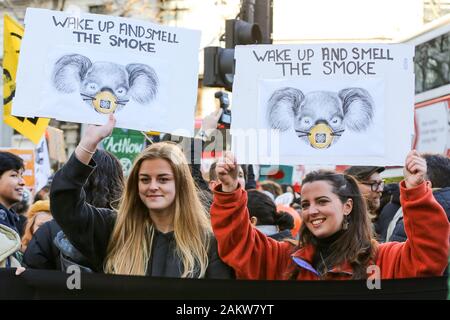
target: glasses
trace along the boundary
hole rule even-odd
[[[372,193],[373,192],[378,191],[380,188],[382,192],[386,183],[383,181],[379,181],[377,182],[361,182],[361,184],[368,185],[370,185]]]

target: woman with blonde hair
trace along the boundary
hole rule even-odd
[[[232,278],[233,270],[223,263],[218,256],[216,241],[212,233],[207,213],[202,206],[185,157],[179,147],[171,143],[156,143],[144,150],[136,159],[128,179],[117,211],[103,208],[97,208],[86,203],[82,187],[95,166],[92,156],[101,140],[111,134],[116,119],[111,115],[107,124],[100,126],[89,126],[74,153],[64,167],[54,175],[51,193],[51,206],[54,217],[69,239],[98,271],[114,274],[193,278]]]
[[[31,205],[26,215],[27,219],[26,225],[24,229],[24,234],[21,240],[22,245],[21,250],[24,253],[29,243],[33,236],[40,226],[49,221],[53,219],[52,215],[50,211],[50,207],[49,200],[40,200]]]

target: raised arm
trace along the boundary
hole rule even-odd
[[[56,173],[52,183],[50,197],[51,211],[55,219],[74,246],[89,260],[90,264],[94,266],[97,271],[101,271],[109,239],[115,220],[115,215],[112,210],[95,208],[85,202],[85,194],[83,188],[90,174],[95,169],[95,162],[91,160],[92,156],[95,152],[97,145],[102,139],[111,133],[115,123],[113,116],[110,116],[108,123],[102,126],[89,126],[79,144],[67,163]]]
[[[403,243],[388,243],[381,245],[379,259],[383,259],[382,268],[382,277],[387,278],[420,277],[429,276],[439,276],[443,274],[448,262],[449,238],[450,226],[444,210],[434,198],[432,191],[425,181],[426,171],[426,161],[416,151],[412,151],[408,154],[404,170],[405,179],[400,184],[401,197],[400,197],[404,218],[405,229],[408,239]]]
[[[237,166],[232,155],[227,154],[223,162],[218,163],[216,169],[217,176],[221,182],[214,190],[214,200],[211,210],[211,219],[214,232],[218,243],[219,255],[224,262],[234,268],[238,279],[285,279],[284,271],[290,260],[292,246],[286,242],[278,242],[269,238],[251,226],[247,206],[247,192],[237,184]]]

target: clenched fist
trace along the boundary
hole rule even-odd
[[[218,178],[222,184],[222,192],[232,192],[236,190],[238,186],[238,179],[237,181],[238,173],[238,166],[235,159],[234,155],[230,152],[226,152],[224,158],[217,163],[216,168],[216,173]]]
[[[404,170],[404,176],[405,184],[407,188],[413,188],[419,185],[424,182],[426,178],[427,168],[426,160],[420,156],[420,155],[416,150],[412,150],[407,154]]]

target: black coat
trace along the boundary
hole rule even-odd
[[[52,183],[50,197],[51,211],[54,218],[67,236],[70,241],[88,260],[94,271],[102,272],[107,252],[107,248],[117,216],[113,210],[93,207],[85,202],[85,195],[82,187],[95,167],[93,159],[89,165],[82,164],[73,154],[65,165],[55,175]],[[164,234],[157,231],[153,240],[151,264],[148,268],[148,275],[152,276],[175,277],[180,277],[182,272],[181,262],[175,253],[175,240],[172,232]],[[208,254],[209,262],[206,272],[205,278],[234,278],[234,271],[220,260],[217,250],[217,242],[211,233],[210,242],[210,249]]]
[[[57,234],[61,229],[59,225],[53,220],[43,224],[35,233],[29,243],[23,257],[23,263],[26,267],[34,269],[42,269],[61,270],[60,256],[60,252],[53,242]]]
[[[399,202],[392,201],[385,205],[377,219],[375,223],[374,221],[375,232],[377,236],[377,240],[380,242],[385,242],[386,240],[387,233],[388,227],[390,223],[394,217],[396,213],[401,206]]]

